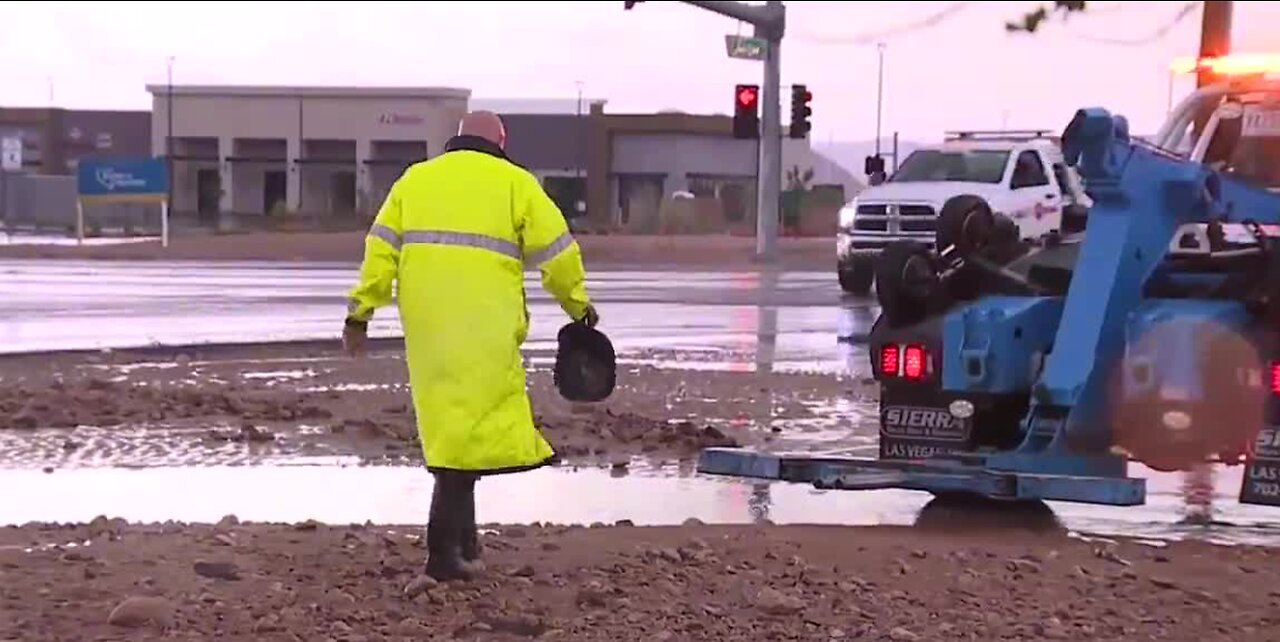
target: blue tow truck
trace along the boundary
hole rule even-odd
[[[1083,231],[1030,241],[1021,239],[1014,224],[974,196],[958,195],[941,208],[934,247],[906,239],[887,246],[876,263],[876,291],[882,311],[869,336],[870,367],[880,387],[880,449],[878,459],[798,456],[718,448],[701,453],[699,472],[804,483],[831,489],[912,489],[934,494],[1008,500],[1051,500],[1122,506],[1146,503],[1145,479],[1129,476],[1130,461],[1168,472],[1214,463],[1246,466],[1240,502],[1280,506],[1280,193],[1280,81],[1259,71],[1201,88],[1182,102],[1150,142],[1133,138],[1125,119],[1098,108],[1078,111],[1060,136],[1066,160],[1077,170],[1092,202]]]

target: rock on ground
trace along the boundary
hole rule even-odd
[[[218,525],[139,525],[111,522],[113,536],[95,538],[86,555],[70,555],[56,543],[92,539],[96,525],[37,525],[0,529],[0,640],[103,640],[151,634],[180,639],[410,640],[415,639],[508,640],[769,640],[1089,640],[1266,641],[1280,626],[1280,568],[1270,550],[1180,542],[1161,549],[1126,541],[1100,545],[1067,537],[1014,531],[928,531],[906,528],[727,526],[634,527],[511,526],[484,531],[487,571],[467,583],[440,583],[419,578],[424,553],[419,527],[238,524],[228,518]],[[230,550],[214,536],[222,534],[241,544]]]

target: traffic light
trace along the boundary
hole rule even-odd
[[[734,105],[733,134],[734,138],[743,139],[759,139],[759,101],[760,89],[758,85],[744,85],[740,84],[735,87]]]
[[[812,114],[810,103],[812,99],[812,93],[808,91],[806,85],[792,85],[791,112],[791,121],[789,133],[789,137],[793,139],[804,139],[812,128],[809,118]]]
[[[624,0],[624,9],[629,10],[633,9],[635,5],[645,0]]]

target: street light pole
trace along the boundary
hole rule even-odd
[[[1233,3],[1225,0],[1211,0],[1202,3],[1203,8],[1199,54],[1200,59],[1204,59],[1227,55],[1231,48],[1231,31],[1233,19]],[[1197,78],[1197,89],[1220,80],[1210,68],[1198,65]]]
[[[878,65],[877,90],[875,154],[877,157],[881,156],[882,120],[883,94],[885,43],[877,43]]]
[[[166,79],[166,128],[165,151],[167,179],[167,186],[166,197],[168,206],[172,211],[174,194],[173,129],[174,117],[173,110],[174,106],[173,85],[173,71],[174,57],[169,55],[166,59],[167,74]]]
[[[1231,29],[1233,18],[1233,2],[1224,0],[1206,0],[1202,5],[1202,19],[1198,60],[1208,59],[1229,54],[1231,47]],[[1222,80],[1208,66],[1197,64],[1196,90]],[[1208,115],[1201,115],[1195,119],[1194,129],[1198,134],[1203,132],[1208,122]]]
[[[580,154],[583,151],[585,138],[583,130],[582,115],[583,117],[583,82],[579,80],[575,82],[577,97],[576,122],[577,140]],[[578,162],[575,174],[580,181],[582,177],[582,163]]]
[[[576,218],[584,215],[585,185],[583,175],[585,160],[587,156],[585,126],[583,120],[583,81],[577,79],[575,83],[577,94],[577,110],[575,122],[575,141],[577,145],[577,151],[581,156],[579,162],[575,162],[575,177],[573,193],[573,210],[572,217]]]

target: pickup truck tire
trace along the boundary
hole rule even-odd
[[[1065,206],[1063,212],[1061,226],[1063,234],[1072,234],[1084,231],[1087,223],[1088,208],[1082,205],[1076,204]]]
[[[936,243],[939,253],[952,245],[956,253],[962,257],[982,251],[991,240],[996,226],[995,214],[985,200],[975,195],[958,195],[945,202],[938,216]]]
[[[838,280],[841,288],[844,292],[855,295],[867,295],[872,287],[875,276],[875,259],[873,255],[853,256],[838,264],[837,269]]]
[[[920,321],[929,313],[931,303],[938,294],[940,282],[936,258],[931,249],[923,243],[907,240],[892,241],[882,250],[875,264],[875,287],[882,315],[890,326],[903,326]]]

